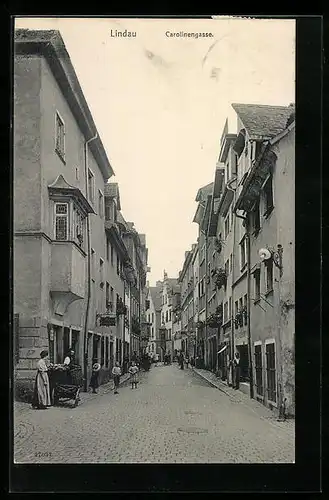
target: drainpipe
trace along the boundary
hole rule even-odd
[[[85,315],[84,330],[84,354],[83,358],[84,376],[84,390],[86,393],[88,386],[87,380],[88,364],[88,324],[90,304],[91,294],[91,253],[90,230],[90,222],[89,215],[88,213],[86,219],[87,241],[87,299]],[[91,141],[95,140],[98,136],[97,131],[95,136],[86,141],[84,145],[84,157],[85,177],[85,181],[86,197],[89,202],[88,183],[88,145]]]
[[[253,371],[251,337],[250,312],[251,299],[250,295],[251,291],[251,277],[250,246],[250,227],[249,223],[248,218],[237,214],[236,208],[235,211],[235,215],[240,218],[244,220],[246,225],[247,253],[247,325],[248,347],[249,367],[250,389],[250,398],[254,398]]]
[[[232,363],[231,368],[232,384],[233,386],[233,362],[235,349],[234,326],[234,319],[233,321],[234,315],[234,294],[233,281],[235,268],[234,263],[235,259],[233,257],[232,268],[232,282],[231,293],[232,291],[231,300],[231,355],[231,359]],[[238,179],[234,178],[228,182],[226,186],[229,191],[233,192],[233,202],[232,200],[233,208],[235,205],[236,194],[236,190],[230,186]],[[233,219],[233,251],[235,247],[236,225],[235,216]],[[234,253],[232,251],[232,256]]]

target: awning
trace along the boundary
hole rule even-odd
[[[216,353],[218,354],[222,353],[227,347],[227,345],[226,345]]]

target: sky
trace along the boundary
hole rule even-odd
[[[151,271],[148,275],[150,285],[163,278],[164,269],[171,277],[177,277],[183,264],[185,251],[189,250],[197,238],[198,226],[192,222],[197,206],[195,199],[198,189],[213,180],[220,147],[220,140],[227,116],[234,130],[236,119],[231,102],[286,105],[295,102],[295,20],[222,18],[204,20],[190,19],[67,18],[16,18],[15,28],[56,29],[60,31],[116,177],[110,179],[119,184],[122,213],[126,221],[133,221],[138,232],[145,234]],[[213,37],[188,38],[166,37],[166,32],[211,32]],[[111,37],[111,31],[136,31],[136,37]]]

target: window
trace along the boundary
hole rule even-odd
[[[229,272],[231,273],[233,269],[233,254],[231,254],[230,257]]]
[[[255,361],[255,365],[256,385],[256,391],[258,395],[263,396],[263,384],[262,363],[262,347],[259,343],[259,345],[255,345],[254,351]]]
[[[225,263],[225,268],[226,276],[228,276],[229,272],[229,261],[228,259]]]
[[[152,313],[152,324],[154,321],[154,313]]]
[[[260,300],[260,271],[258,268],[254,273],[254,300],[255,302]]]
[[[99,205],[98,209],[99,215],[100,217],[104,217],[104,197],[101,191],[99,189],[98,193],[98,197],[99,197],[98,201]]]
[[[73,212],[74,236],[73,234],[73,236],[77,243],[80,247],[83,247],[84,239],[84,225],[85,219],[81,213],[80,211],[75,208],[74,207]]]
[[[169,321],[173,320],[172,319],[172,312],[170,309],[169,316]]]
[[[235,315],[237,315],[239,311],[238,301],[235,301]],[[235,329],[238,329],[239,326],[237,320],[235,323]]]
[[[247,307],[247,294],[245,294],[244,297],[243,305],[246,312],[244,315],[244,325],[247,325],[248,320],[247,313],[248,308]]]
[[[231,319],[232,313],[232,297],[229,297],[228,308],[228,319]]]
[[[120,273],[120,259],[118,253],[117,255],[117,275],[121,274]]]
[[[111,264],[113,267],[114,263],[114,249],[112,245],[111,244],[111,249],[110,247],[111,253]]]
[[[226,184],[230,179],[230,173],[229,162],[227,162],[226,167]]]
[[[226,218],[224,224],[224,239],[226,239],[230,231],[230,213],[229,213]]]
[[[102,337],[101,342],[101,366],[103,366],[105,361],[105,339],[106,338]]]
[[[103,275],[103,271],[104,265],[103,267],[104,262],[103,259],[100,258],[99,265],[99,279],[101,284],[103,283],[104,279]]]
[[[225,324],[228,320],[228,302],[226,302],[224,303],[223,314],[223,320]]]
[[[166,322],[168,322],[168,309],[166,312]]]
[[[240,265],[241,271],[244,269],[247,263],[247,240],[245,236],[240,243]]]
[[[248,146],[249,144],[247,140],[245,143],[245,151],[244,151],[246,158],[248,155],[249,150]]]
[[[106,339],[105,350],[105,366],[108,367],[109,365],[109,338],[107,335]]]
[[[257,235],[260,230],[260,205],[258,200],[252,212],[251,213],[251,229],[254,235]]]
[[[273,291],[273,261],[274,260],[270,259],[266,262],[265,263],[265,279],[266,289],[266,293]]]
[[[112,305],[111,310],[113,309],[114,294],[114,290],[113,287],[111,287],[110,292],[110,301]]]
[[[269,401],[276,402],[276,377],[275,354],[275,346],[274,342],[272,343],[266,343],[266,361],[267,383],[267,395]]]
[[[89,201],[92,203],[94,203],[94,176],[90,169],[88,169],[88,193]]]
[[[55,203],[55,240],[59,241],[63,241],[68,240],[68,233],[69,229],[68,222],[68,203]]]
[[[273,196],[272,175],[269,175],[269,176],[263,188],[264,209],[264,216],[266,216],[270,214],[274,207],[273,198]]]
[[[63,161],[65,161],[65,127],[64,123],[62,119],[58,113],[56,113],[56,141],[55,150],[59,156],[62,160]]]
[[[75,167],[75,179],[78,181],[80,177],[79,174],[79,168],[77,167]]]
[[[106,257],[107,261],[109,261],[110,255],[110,244],[107,238],[106,243]]]
[[[239,311],[242,311],[243,305],[243,300],[241,297],[239,300]]]
[[[108,282],[106,282],[106,308],[109,308],[110,298],[110,286]]]
[[[233,164],[232,173],[233,175],[237,175],[238,165],[238,157],[236,153],[234,151],[233,154]]]

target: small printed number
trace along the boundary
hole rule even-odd
[[[35,456],[38,457],[51,457],[51,452],[35,452]]]

